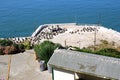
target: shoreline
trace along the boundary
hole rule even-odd
[[[118,32],[110,28],[106,28],[106,27],[100,25],[99,27],[97,24],[85,24],[79,25],[81,24],[77,25],[76,23],[65,23],[61,24],[59,23],[57,24],[48,24],[40,25],[31,36],[27,37],[23,37],[7,38],[0,38],[1,39],[7,39],[11,40],[16,43],[21,43],[27,40],[30,41],[31,45],[39,44],[41,42],[45,40],[49,40],[48,39],[53,42],[63,44],[61,45],[66,46],[65,43],[66,40],[68,46],[76,46],[81,48],[89,46],[94,44],[94,39],[95,35],[94,35],[96,31],[96,44],[100,44],[100,40],[107,40],[109,42],[115,42],[116,44],[116,46],[120,46],[120,32]]]

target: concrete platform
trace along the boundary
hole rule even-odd
[[[32,50],[27,50],[26,52],[13,55],[12,56],[11,61],[10,72],[9,79],[7,80],[52,80],[51,77],[52,79],[52,75],[46,71],[41,72],[39,68],[39,63],[35,60],[34,51]],[[8,71],[8,67],[10,56],[6,56],[7,55],[3,56],[0,56],[0,75],[2,79],[2,75],[5,79],[5,80],[7,79]]]
[[[10,56],[11,55],[0,55],[0,80],[4,80],[2,79],[6,80],[8,71],[8,67]]]

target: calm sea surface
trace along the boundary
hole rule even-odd
[[[120,32],[120,0],[0,0],[0,37],[7,37],[26,36],[30,36],[37,27],[42,24],[53,23],[65,23],[76,22],[80,24],[87,24],[85,23],[92,24],[96,24],[99,22],[104,26],[110,28],[111,28]]]

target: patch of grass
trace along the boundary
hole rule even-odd
[[[91,49],[87,48],[80,49],[79,47],[73,47],[74,49],[73,50],[81,52],[85,52],[90,53],[93,51]]]
[[[115,49],[109,48],[105,48],[100,50],[95,52],[95,54],[107,56],[112,57],[120,58],[120,52]]]
[[[117,50],[112,48],[104,48],[97,51],[93,51],[87,48],[79,49],[81,48],[75,47],[74,48],[75,52],[76,51],[89,53],[94,54],[106,56],[118,58],[120,58],[120,51]]]

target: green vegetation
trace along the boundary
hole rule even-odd
[[[77,47],[73,47],[74,49],[72,50],[83,52],[94,54],[106,56],[118,58],[120,58],[120,47],[115,48],[117,47],[115,47],[115,42],[109,42],[105,40],[101,40],[101,44],[96,45],[94,46],[90,46],[86,48],[81,49]]]
[[[93,45],[88,47],[87,48],[93,51],[98,51],[105,48],[110,48],[118,50],[115,46],[115,42],[114,41],[110,42],[109,42],[105,40],[101,40],[101,43],[94,46]]]
[[[95,52],[95,54],[107,56],[113,57],[120,58],[120,52],[115,49],[109,48],[105,48],[103,49],[102,49],[98,51]]]
[[[27,48],[27,50],[32,48],[31,44],[30,46],[30,41],[26,40],[23,44],[22,42],[22,47],[23,45],[26,50]]]
[[[9,46],[13,44],[13,42],[9,40],[0,40],[0,46]]]
[[[56,44],[50,41],[45,41],[41,43],[42,44],[36,45],[34,47],[34,51],[35,49],[36,54],[39,58],[41,60],[45,60],[45,63],[47,63],[52,55],[55,49],[57,48],[61,48],[63,47],[59,44]]]
[[[88,48],[85,48],[81,49],[77,47],[74,47],[74,50],[77,51],[89,53],[94,54],[106,56],[118,58],[120,58],[120,52],[118,50],[110,48],[104,48],[97,51],[93,51]]]
[[[16,44],[9,40],[3,39],[5,40],[0,40],[0,55],[9,54],[13,54],[17,53],[22,52],[25,50],[24,47],[24,45],[22,44]]]
[[[101,40],[101,44],[93,46],[90,46],[86,48],[81,49],[77,47],[73,47],[74,49],[72,50],[83,52],[94,54],[107,56],[112,57],[120,58],[120,46],[115,48],[115,42],[111,42],[111,43],[105,40]],[[24,52],[26,48],[27,49],[31,49],[32,48],[30,44],[30,41],[25,41],[24,43],[20,44],[16,44],[9,40],[3,39],[5,40],[0,40],[0,55],[9,54],[13,54],[21,52]],[[45,41],[40,44],[34,46],[34,49],[38,58],[38,59],[42,60],[46,60],[45,61],[46,64],[50,58],[51,57],[53,53],[56,48],[63,48],[60,44],[56,44],[50,41]]]
[[[80,49],[79,47],[73,47],[74,49],[73,50],[81,52],[85,52],[90,53],[93,51],[87,48]]]

